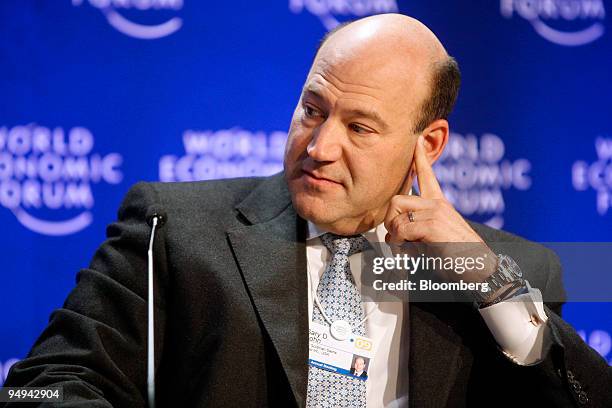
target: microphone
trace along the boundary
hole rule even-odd
[[[148,297],[147,301],[148,305],[148,311],[147,362],[147,389],[149,408],[155,408],[155,377],[154,354],[154,289],[153,285],[154,281],[154,273],[153,269],[154,265],[154,242],[156,229],[164,225],[167,219],[167,214],[161,206],[153,205],[148,208],[145,219],[147,223],[151,228],[151,231],[148,252]]]
[[[157,205],[151,205],[148,209],[145,216],[147,224],[151,227],[153,226],[153,219],[156,218],[158,219],[157,226],[162,227],[165,223],[167,218],[167,214],[161,206]]]

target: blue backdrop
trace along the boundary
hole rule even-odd
[[[599,0],[498,0],[494,1],[382,0],[197,1],[193,0],[4,0],[0,5],[0,240],[2,251],[0,288],[0,385],[14,359],[23,358],[45,325],[51,311],[62,305],[79,269],[86,266],[130,185],[140,180],[176,181],[270,174],[280,169],[288,124],[319,39],[339,22],[375,13],[400,11],[426,22],[460,63],[463,75],[462,90],[451,123],[453,133],[445,156],[435,167],[447,195],[466,217],[539,241],[609,241],[612,224],[612,29],[612,2]],[[567,304],[564,316],[596,350],[612,363],[612,303],[575,302]]]

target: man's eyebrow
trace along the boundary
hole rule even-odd
[[[379,113],[373,110],[355,109],[350,109],[343,112],[353,117],[361,117],[369,119],[375,122],[379,125],[384,129],[388,129],[388,125]]]
[[[343,110],[343,113],[348,116],[355,117],[360,117],[369,119],[375,122],[379,125],[384,129],[389,128],[387,123],[378,112],[368,109],[362,109],[356,108],[354,109]],[[309,95],[314,97],[320,100],[325,100],[321,93],[320,94],[317,88],[309,85],[305,87],[303,91],[304,95]]]
[[[304,87],[303,92],[304,95],[309,94],[319,99],[324,99],[322,95],[318,90],[318,88],[311,85],[307,85],[309,86]]]

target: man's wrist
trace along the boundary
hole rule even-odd
[[[477,301],[479,308],[483,308],[488,307],[501,302],[508,300],[512,298],[528,292],[528,288],[524,281],[520,280],[510,284],[491,295],[489,299],[485,301]]]
[[[489,292],[477,291],[472,292],[479,307],[486,307],[510,298],[525,287],[525,283],[522,277],[522,273],[519,267],[511,257],[500,253],[497,257],[497,264],[494,272],[483,281],[488,286]]]

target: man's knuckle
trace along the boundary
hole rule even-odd
[[[400,204],[401,206],[402,198],[400,195],[396,195],[391,198],[391,206],[396,207],[398,207]]]

